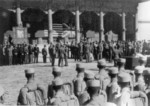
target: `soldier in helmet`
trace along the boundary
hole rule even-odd
[[[99,59],[97,66],[99,68],[99,72],[100,73],[96,74],[95,79],[100,80],[101,86],[102,88],[101,89],[105,91],[107,87],[110,82],[110,78],[108,74],[108,73],[105,68],[106,68],[106,64],[107,64],[105,59],[101,59],[100,61]]]
[[[17,104],[20,105],[42,105],[47,104],[48,100],[47,97],[47,93],[45,89],[42,85],[37,83],[34,78],[35,71],[33,70],[35,69],[26,69],[25,72],[25,77],[27,78],[27,82],[23,88],[21,88],[18,98]]]
[[[53,98],[49,100],[49,105],[54,105],[58,106],[56,105],[63,106],[68,106],[66,105],[71,106],[79,106],[79,104],[77,98],[73,95],[68,95],[63,92],[63,83],[64,85],[63,79],[59,78],[53,81],[53,88],[56,93]]]
[[[118,72],[119,74],[118,69],[117,67],[113,67],[108,69],[110,78],[111,78],[111,82],[110,83],[107,87],[106,91],[108,100],[108,102],[113,102],[114,101],[114,97],[117,92],[120,91],[120,88],[118,84],[118,77],[117,79],[118,75]]]
[[[89,80],[87,83],[87,90],[90,96],[90,98],[86,103],[85,101],[84,106],[105,106],[106,102],[104,102],[104,98],[100,95],[99,96],[100,84],[99,80]]]

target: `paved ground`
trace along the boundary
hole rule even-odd
[[[26,80],[24,74],[24,69],[29,68],[35,68],[36,72],[35,77],[36,75],[36,80],[41,83],[42,83],[46,86],[53,78],[52,73],[52,68],[50,64],[51,63],[42,64],[44,63],[39,63],[37,64],[20,65],[14,66],[1,66],[0,69],[0,83],[5,89],[5,90],[9,92],[6,102],[6,104],[16,104],[17,99],[20,88],[23,87],[26,82]],[[64,67],[62,68],[63,72],[62,76],[63,78],[69,80],[67,79],[72,80],[76,75],[75,69],[76,65],[77,62],[73,62],[75,61],[71,59],[69,61],[69,65],[68,67]],[[98,71],[96,62],[89,63],[85,63],[85,61],[82,62],[82,63],[86,70],[90,70],[94,72],[94,73]],[[57,63],[58,59],[56,62]]]

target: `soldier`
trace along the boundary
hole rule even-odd
[[[119,71],[118,73],[118,68],[117,67],[113,67],[108,69],[110,78],[111,78],[111,81],[106,90],[108,99],[108,102],[114,102],[115,95],[119,90],[120,92],[120,88],[118,84],[118,80],[117,82],[118,78],[117,80],[118,75]]]
[[[66,95],[63,91],[63,85],[64,83],[62,79],[60,78],[59,78],[53,81],[53,88],[56,93],[52,99],[50,99],[48,105],[52,105],[59,106],[57,105],[62,106],[68,106],[66,105],[71,106],[79,106],[79,104],[77,98],[73,95]]]
[[[52,69],[52,73],[54,77],[53,81],[52,82],[57,79],[60,78],[61,78],[61,72],[60,68],[56,67],[53,67]],[[54,92],[52,83],[51,82],[48,86],[48,99],[49,97],[52,98],[55,94],[55,92]]]
[[[118,93],[115,97],[115,102],[117,105],[118,106],[131,106],[135,105],[139,106],[139,104],[135,104],[135,101],[130,101],[133,99],[139,97],[144,98],[145,102],[146,103],[141,103],[145,105],[143,106],[147,106],[148,100],[147,102],[147,97],[143,92],[137,91],[131,91],[130,87],[131,88],[130,84],[131,86],[130,82],[131,84],[131,76],[127,73],[120,73],[118,76],[118,83],[121,88],[121,91],[119,92]],[[141,102],[139,101],[138,101],[139,103]]]
[[[30,44],[28,48],[29,52],[29,63],[33,63],[33,50],[34,50],[32,45]]]
[[[65,65],[63,64],[64,58],[64,51],[65,53],[64,47],[65,46],[61,45],[58,51],[59,61],[58,62],[58,66],[64,67],[63,66]]]
[[[16,65],[17,64],[18,56],[18,50],[15,44],[13,51],[13,64]]]
[[[8,50],[8,55],[9,61],[8,59],[9,65],[12,65],[13,59],[13,46],[9,45]]]
[[[139,91],[144,91],[146,87],[143,74],[144,68],[141,66],[136,66],[135,69],[134,74],[135,72],[135,79],[134,90]]]
[[[27,50],[24,50],[25,45],[22,44],[22,46],[21,44],[19,48],[18,46],[18,52],[19,50],[18,56],[20,59],[20,61],[18,60],[19,61],[18,63],[20,62],[21,63],[19,64],[24,64],[26,55],[27,55],[27,52],[24,52]]]
[[[100,43],[99,43],[97,48],[98,48],[97,60],[99,60],[103,58],[103,45],[101,41]]]
[[[99,80],[89,80],[87,84],[88,87],[87,90],[90,96],[90,98],[86,103],[85,101],[84,106],[105,106],[106,102],[104,102],[104,98],[99,95],[100,85],[100,84]]]
[[[43,49],[42,49],[43,61],[45,64],[47,61],[47,51],[46,46],[45,44]]]
[[[38,63],[39,50],[39,47],[37,47],[37,43],[34,48],[34,63]]]
[[[83,43],[81,41],[79,44],[79,58],[81,62],[83,59]]]
[[[105,69],[106,68],[106,64],[107,64],[105,59],[101,59],[100,61],[99,59],[97,66],[99,68],[99,72],[100,73],[96,74],[95,79],[100,80],[101,85],[100,83],[101,86],[101,89],[105,91],[106,89],[106,88],[110,82],[110,79],[108,73]]]
[[[64,44],[64,54],[65,66],[68,66],[68,53],[69,49],[66,44],[65,46]]]
[[[47,93],[44,87],[40,84],[39,84],[36,82],[34,77],[35,73],[34,69],[26,69],[25,71],[25,75],[27,79],[27,84],[22,88],[21,88],[18,98],[17,104],[20,105],[46,105],[48,101],[47,97]]]
[[[81,95],[84,91],[86,87],[86,84],[84,80],[84,72],[85,70],[81,64],[76,64],[77,77],[73,80],[74,88],[74,92],[75,96],[79,97],[79,95]]]
[[[53,67],[55,64],[56,53],[56,49],[55,45],[52,45],[51,52],[52,65]]]
[[[49,58],[51,64],[52,61],[52,50],[53,44],[51,43],[48,49],[49,53]]]
[[[146,83],[145,92],[147,94],[148,98],[148,106],[150,106],[150,69],[148,68],[146,68],[143,72],[145,83]]]
[[[29,57],[28,59],[29,55],[28,45],[25,44],[24,49],[25,60],[24,60],[26,65],[27,63],[28,65],[29,60],[28,62]]]

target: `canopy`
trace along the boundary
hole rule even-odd
[[[75,11],[77,8],[81,10],[82,11],[102,11],[100,10],[107,11],[115,11],[119,12],[124,11],[129,11],[133,12],[136,11],[136,6],[141,2],[150,1],[148,0],[0,0],[0,7],[2,7],[8,9],[14,9],[18,6],[20,6],[23,10],[27,8],[39,8],[43,10],[48,10],[46,9],[50,8],[55,11],[58,10],[62,9],[66,9],[71,11]]]

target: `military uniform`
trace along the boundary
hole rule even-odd
[[[100,85],[99,80],[90,80],[87,82],[88,90],[88,91],[90,95],[90,99],[82,105],[87,106],[105,106],[106,104],[106,102],[103,96],[101,95],[99,95],[99,91]],[[93,93],[92,91],[90,94],[90,92],[92,88],[95,92]]]
[[[43,49],[42,49],[43,61],[45,64],[47,61],[47,51],[46,46],[45,44]]]
[[[114,67],[113,67],[109,69],[108,69],[111,80],[110,84],[108,85],[106,90],[108,101],[109,102],[114,102],[115,95],[119,90],[120,92],[120,88],[117,81],[117,76],[119,72],[118,73],[118,68]]]
[[[77,98],[73,95],[66,95],[63,91],[61,87],[57,92],[56,90],[56,93],[53,98],[49,100],[49,105],[55,105],[58,106],[56,105],[63,106],[79,106],[79,104]],[[59,86],[63,86],[64,83],[62,79],[59,78],[54,81],[53,82],[53,86],[55,87]]]
[[[46,105],[48,101],[47,97],[47,93],[45,89],[42,85],[36,83],[33,78],[31,79],[29,78],[26,85],[22,88],[21,88],[18,98],[17,104],[20,105]],[[25,72],[27,78],[27,75],[34,75],[35,72],[34,69],[26,69]]]
[[[109,78],[108,71],[107,73],[104,67],[103,69],[99,69],[99,73],[95,75],[95,79],[100,80],[101,89],[105,91],[107,87],[110,82],[110,76]],[[102,59],[98,61],[98,66],[97,64],[98,68],[100,66],[105,67],[106,65],[106,60]]]

